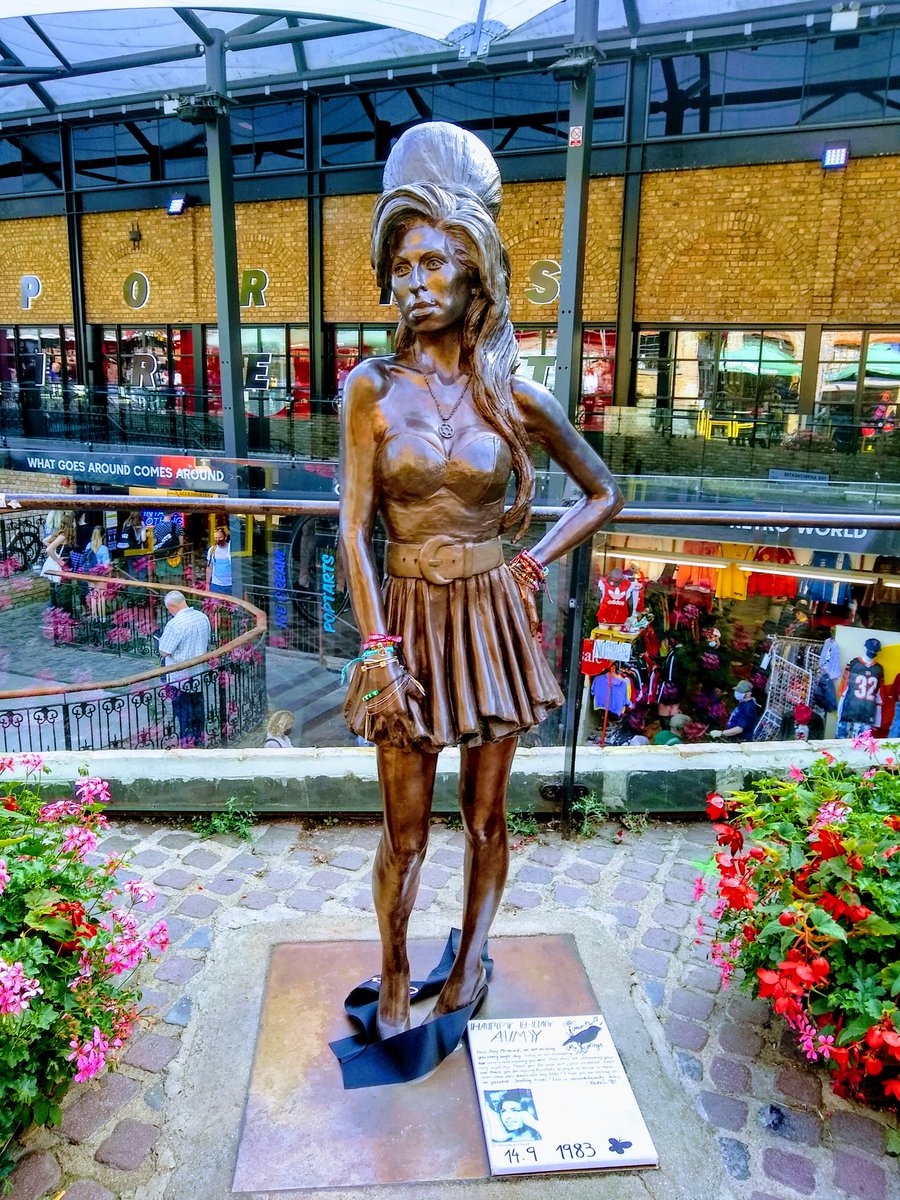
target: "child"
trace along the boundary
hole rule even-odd
[[[287,710],[278,710],[270,716],[267,725],[266,737],[264,743],[264,748],[292,748],[290,734],[293,728],[295,719],[293,713]]]

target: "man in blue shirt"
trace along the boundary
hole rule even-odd
[[[733,694],[738,703],[729,716],[725,730],[711,730],[709,736],[713,739],[727,739],[737,741],[748,741],[752,739],[753,733],[761,715],[761,710],[753,697],[751,684],[747,681],[742,681],[736,685]]]

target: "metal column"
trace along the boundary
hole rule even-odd
[[[86,316],[81,229],[81,198],[75,189],[71,125],[63,124],[60,130],[63,186],[65,202],[67,239],[76,363],[76,383],[84,385],[92,382],[88,372],[89,340]]]
[[[638,242],[644,147],[644,127],[648,108],[649,56],[632,58],[629,76],[626,160],[622,213],[620,265],[616,333],[615,383],[614,400],[616,406],[627,406],[631,395]]]
[[[320,168],[320,102],[318,96],[308,96],[306,103],[305,145],[306,161],[312,166],[307,175],[308,313],[309,321],[310,397],[310,411],[313,435],[310,445],[312,456],[317,457],[322,454],[321,431],[326,411],[324,304],[323,202],[324,173]]]

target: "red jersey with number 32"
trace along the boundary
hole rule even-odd
[[[877,663],[870,664],[859,658],[855,658],[849,665],[847,685],[840,714],[840,720],[856,723],[876,724],[877,707],[881,700],[881,690],[884,679],[883,667]]]

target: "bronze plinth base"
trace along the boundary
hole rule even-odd
[[[461,1047],[427,1078],[408,1084],[343,1091],[340,1069],[327,1043],[353,1031],[343,1012],[343,999],[352,986],[379,969],[380,947],[376,942],[286,943],[273,948],[232,1188],[234,1192],[263,1192],[486,1178],[489,1172],[467,1049]],[[592,1013],[598,1006],[571,935],[492,938],[489,946],[496,965],[488,999],[478,1018]],[[409,942],[413,977],[423,978],[439,960],[444,944],[436,939]]]

